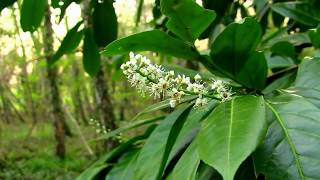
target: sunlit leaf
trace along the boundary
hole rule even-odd
[[[216,14],[211,10],[205,9],[200,6],[193,0],[161,0],[161,9],[162,13],[166,15],[169,19],[166,25],[168,28],[170,30],[183,40],[188,41],[193,43],[200,35],[211,23],[215,18]]]
[[[276,3],[271,6],[272,10],[282,15],[283,16],[288,17],[306,25],[315,26],[317,26],[320,22],[320,11],[309,3],[300,1],[292,1],[290,2],[284,2]]]
[[[237,97],[229,101],[223,103],[216,107],[215,109],[202,124],[202,127],[197,138],[199,155],[200,159],[214,168],[224,177],[224,180],[233,180],[235,174],[241,163],[253,152],[263,139],[266,127],[265,112],[265,103],[263,97],[247,96],[240,96],[242,97]]]
[[[94,39],[96,43],[99,47],[103,47],[107,45],[111,42],[117,39],[117,33],[118,28],[117,17],[115,13],[115,10],[113,6],[113,1],[111,0],[103,0],[101,4],[99,0],[96,0],[93,13],[92,15],[93,25],[93,33]]]
[[[271,98],[267,104],[267,108],[271,111],[268,115],[269,125],[266,138],[262,144],[255,153],[255,165],[257,173],[263,173],[266,177],[266,179],[281,179],[285,180],[294,179],[300,180],[307,179],[320,179],[320,155],[318,150],[320,149],[320,135],[319,131],[320,125],[320,110],[312,104],[300,97],[289,95],[283,95],[272,99]]]
[[[136,169],[133,180],[153,180],[158,179],[162,176],[165,166],[167,159],[177,137],[181,128],[184,123],[192,104],[190,104],[179,108],[167,116],[159,125],[153,132],[147,140],[138,157],[136,165]]]
[[[107,56],[122,54],[126,54],[132,51],[136,52],[143,51],[152,51],[187,59],[191,60],[198,59],[199,55],[193,48],[192,46],[187,44],[180,40],[172,37],[165,33],[159,30],[151,30],[153,31],[148,31],[140,33],[135,34],[115,41],[106,46],[102,53]]]
[[[86,29],[85,32],[85,34],[83,46],[83,65],[84,69],[89,75],[93,77],[94,76],[97,74],[100,68],[100,56],[98,48],[93,38],[92,30],[90,29]]]
[[[83,36],[83,32],[81,29],[79,32],[79,27],[81,26],[82,22],[78,22],[73,28],[69,30],[61,43],[61,44],[59,48],[52,58],[49,62],[49,66],[53,64],[61,58],[64,54],[71,53],[77,48]]]
[[[21,13],[20,20],[21,27],[25,32],[28,31],[33,32],[39,27],[44,16],[46,6],[47,2],[46,0],[23,0],[20,15]]]

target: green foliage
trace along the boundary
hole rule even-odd
[[[32,0],[23,0],[21,10],[21,14],[20,21],[21,27],[23,31],[27,31],[34,32],[40,25],[44,16],[46,6],[47,2],[46,0],[36,0],[38,1]]]
[[[89,28],[85,30],[84,34],[83,53],[83,66],[85,71],[91,76],[95,76],[98,72],[100,68],[100,56],[98,47],[95,42],[93,36],[92,30],[93,29]]]
[[[237,97],[230,101],[220,104],[209,116],[202,124],[202,127],[197,138],[199,155],[201,160],[215,168],[223,177],[226,180],[232,180],[241,163],[254,151],[263,138],[266,127],[264,101],[262,97],[246,96]],[[211,152],[214,148],[214,153]]]
[[[320,157],[317,149],[320,148],[319,133],[318,129],[320,125],[320,112],[318,108],[300,97],[289,95],[282,95],[269,100],[267,104],[268,110],[272,110],[272,114],[268,117],[269,125],[268,131],[263,145],[259,148],[255,154],[255,166],[258,173],[262,172],[266,177],[268,179],[281,179],[285,177],[288,179],[306,179],[310,177],[313,179],[320,179],[319,170],[319,163]]]
[[[221,71],[225,73],[232,78],[250,88],[263,89],[266,79],[267,67],[265,59],[263,55],[259,53],[255,52],[255,50],[261,38],[261,31],[260,26],[254,19],[250,18],[246,18],[242,23],[233,23],[227,26],[225,30],[216,38],[211,47],[211,57],[214,63]],[[249,30],[251,32],[248,34]]]
[[[318,8],[313,6],[312,4],[305,2],[297,1],[293,1],[291,2],[286,2],[276,3],[272,5],[272,10],[282,15],[293,19],[297,21],[306,25],[313,26],[317,26],[320,22],[320,12]]]
[[[170,58],[184,59],[203,66],[196,70],[190,70],[174,65],[163,65],[164,69],[176,71],[173,76],[184,75],[193,76],[205,74],[201,81],[222,80],[228,81],[234,94],[230,100],[216,97],[214,93],[183,97],[176,109],[171,111],[169,102],[173,99],[164,100],[148,107],[139,113],[133,120],[146,116],[146,120],[136,121],[100,138],[109,138],[134,128],[150,125],[153,130],[147,130],[147,135],[133,137],[102,157],[82,174],[79,179],[104,179],[156,180],[163,179],[194,180],[223,179],[227,180],[238,179],[261,179],[319,179],[320,157],[318,151],[320,142],[318,130],[320,125],[319,76],[320,58],[304,58],[306,50],[318,54],[319,42],[319,7],[316,1],[255,1],[253,5],[244,4],[243,1],[203,1],[203,8],[192,0],[156,0],[154,7],[154,16],[158,29],[138,33],[116,40],[116,32],[117,20],[110,1],[104,1],[102,5],[95,1],[93,15],[93,29],[86,29],[84,33],[84,69],[93,77],[100,68],[100,57],[97,47],[106,46],[101,54],[107,56],[122,55],[131,52],[150,51],[162,54]],[[208,37],[208,49],[201,53],[195,46],[196,40]],[[209,100],[205,107],[197,109],[191,107],[204,95]],[[113,67],[119,68],[122,59],[114,63]],[[159,93],[161,98],[168,97],[163,92]],[[141,10],[143,1],[140,1],[138,16]],[[160,116],[156,115],[157,111],[162,111]],[[69,49],[74,49],[76,43]],[[67,35],[72,31],[80,32],[72,29]]]
[[[100,4],[98,0],[95,3],[94,10],[92,15],[93,23],[93,33],[94,39],[96,43],[99,47],[103,47],[107,45],[111,42],[117,39],[117,29],[118,31],[117,18],[112,4],[112,0],[105,0],[101,3]]]
[[[170,152],[172,148],[182,126],[185,121],[189,111],[190,111],[191,106],[189,105],[178,109],[165,118],[162,122],[154,131],[150,136],[146,142],[144,147],[141,150],[140,154],[137,158],[135,174],[134,173],[133,179],[148,180],[159,179],[162,175]],[[150,171],[151,168],[154,171]]]
[[[107,56],[110,56],[118,54],[124,54],[133,51],[137,52],[142,51],[152,51],[174,56],[193,60],[199,57],[199,54],[194,50],[192,46],[187,44],[180,40],[172,37],[165,33],[159,30],[151,30],[153,31],[148,31],[132,35],[115,41],[111,43],[104,49],[103,54]]]
[[[48,62],[50,66],[51,65],[53,64],[57,61],[65,54],[71,53],[77,48],[79,44],[82,39],[83,35],[83,30],[79,30],[79,28],[82,24],[82,22],[78,22],[73,28],[69,30],[61,43],[60,47],[59,48],[52,58],[51,61]]]
[[[160,4],[162,13],[168,17],[169,19],[166,25],[168,29],[174,33],[183,40],[193,43],[200,35],[211,23],[214,19],[216,15],[215,15],[214,11],[204,9],[200,6],[193,0],[174,0],[176,1],[168,0],[162,0]]]
[[[320,26],[319,26],[315,29],[313,29],[309,31],[309,37],[314,47],[319,48],[320,48]]]

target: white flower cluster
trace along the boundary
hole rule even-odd
[[[136,55],[132,52],[129,53],[130,60],[125,63],[121,65],[121,68],[131,84],[136,87],[144,94],[147,92],[154,96],[156,98],[163,98],[170,97],[170,106],[173,107],[177,106],[181,102],[181,98],[186,95],[197,95],[198,97],[195,103],[195,107],[202,107],[206,105],[210,99],[218,99],[224,101],[231,99],[232,94],[230,88],[227,88],[226,84],[220,80],[215,80],[211,83],[207,84],[203,82],[201,77],[198,73],[193,79],[184,75],[175,75],[174,71],[165,71],[162,67],[157,65],[151,64],[150,60],[145,57],[138,54]]]

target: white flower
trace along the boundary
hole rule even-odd
[[[171,108],[172,108],[176,107],[177,103],[177,101],[173,99],[169,101],[169,104]]]
[[[194,80],[197,82],[199,82],[201,80],[201,76],[198,74],[194,76]]]
[[[132,59],[135,57],[134,53],[132,52],[129,53],[129,58]]]
[[[183,75],[178,75],[175,77],[175,71],[165,71],[161,66],[157,65],[151,63],[149,59],[143,56],[138,54],[136,55],[132,52],[129,53],[130,60],[123,64],[120,67],[128,79],[132,86],[135,86],[143,95],[146,91],[156,98],[166,98],[170,97],[169,103],[171,107],[176,107],[180,102],[182,97],[186,95],[198,95],[198,98],[196,100],[195,107],[200,107],[205,106],[208,102],[208,97],[213,96],[222,100],[220,101],[225,101],[231,99],[232,93],[230,89],[223,81],[219,80],[215,80],[211,83],[207,84],[203,82],[201,76],[198,74],[194,76],[194,81],[195,82],[191,83],[190,77]]]
[[[230,91],[226,91],[219,94],[220,99],[221,97],[222,102],[224,102],[231,99],[232,97],[232,93]]]
[[[160,98],[161,93],[160,95],[161,90],[157,84],[152,83],[150,90],[151,91],[151,95],[155,96],[153,97],[156,98]]]
[[[179,91],[175,88],[173,88],[169,94],[170,94],[171,98],[177,101],[178,102],[180,102],[181,98],[185,93],[183,91]]]
[[[208,100],[205,98],[199,98],[201,97],[197,98],[195,103],[195,107],[202,107],[208,104]]]
[[[214,90],[225,85],[224,84],[221,80],[214,80],[212,86],[211,84],[211,89]]]

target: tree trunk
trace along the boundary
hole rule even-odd
[[[106,129],[109,130],[113,130],[116,128],[115,121],[115,117],[113,112],[113,108],[108,90],[108,85],[106,81],[106,79],[104,75],[104,72],[101,67],[98,73],[94,80],[96,92],[97,94],[98,106],[100,110],[100,118],[104,123]],[[107,149],[109,150],[113,148],[117,145],[117,141],[115,141],[111,139],[110,139],[105,142],[105,144]]]
[[[74,111],[76,119],[79,123],[80,119],[83,123],[83,124],[87,125],[88,123],[86,119],[86,117],[83,105],[82,94],[80,90],[80,86],[81,80],[79,76],[79,69],[78,64],[75,60],[72,65],[72,71],[75,85],[74,86],[72,95],[73,97]]]
[[[56,155],[61,158],[65,158],[65,123],[64,116],[61,105],[61,101],[59,91],[57,84],[57,69],[54,67],[49,67],[48,62],[47,65],[47,76],[49,84],[50,98],[50,103],[52,107],[52,112],[53,120],[54,124],[55,138],[57,142],[56,149]],[[44,51],[46,58],[47,62],[48,61],[52,58],[53,50],[53,32],[52,25],[50,20],[51,16],[50,8],[48,4],[47,4],[45,16],[45,21],[43,37]]]

